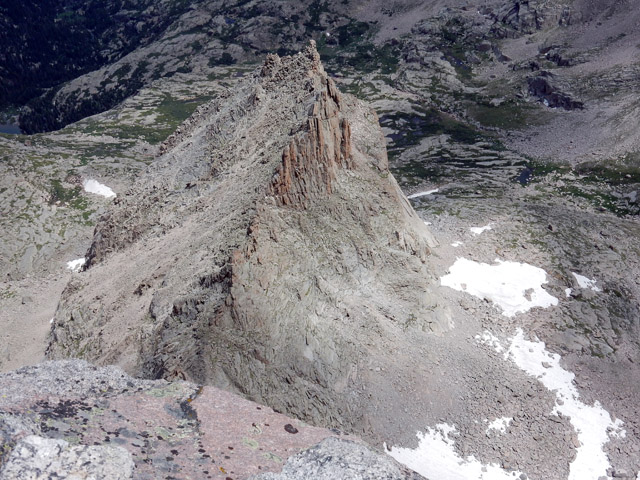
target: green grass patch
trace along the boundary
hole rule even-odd
[[[369,24],[353,20],[335,29],[330,37],[320,36],[317,41],[317,48],[328,72],[332,74],[358,73],[365,74],[376,72],[388,75],[397,71],[399,64],[400,51],[398,47],[389,43],[380,46],[373,43],[370,38],[375,33]]]
[[[49,188],[50,198],[49,203],[53,204],[57,202],[68,204],[71,202],[76,200],[80,194],[82,189],[78,186],[70,188],[66,188],[63,186],[61,181],[57,179],[50,180],[50,190]]]
[[[412,113],[402,112],[396,112],[380,115],[380,125],[393,129],[394,133],[389,136],[391,142],[388,151],[391,158],[395,158],[406,148],[419,144],[422,139],[429,136],[445,134],[449,135],[452,141],[468,145],[487,141],[489,149],[496,151],[505,150],[499,139],[478,130],[467,124],[462,122],[447,114],[432,108],[428,109],[417,107]]]
[[[609,164],[605,164],[601,162],[585,162],[575,167],[576,173],[584,176],[583,180],[594,183],[599,182],[605,182],[613,186],[635,184],[640,184],[640,155],[636,153],[632,154],[628,154],[624,157],[623,161],[616,165],[615,163]]]
[[[524,105],[514,100],[508,100],[501,104],[496,106],[491,105],[487,103],[472,103],[466,108],[469,115],[482,125],[488,127],[495,127],[505,129],[516,129],[523,128],[540,120],[533,115],[537,108],[530,105]]]

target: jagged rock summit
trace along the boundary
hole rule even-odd
[[[431,291],[433,280],[426,263],[434,240],[389,173],[384,139],[375,112],[353,97],[341,94],[323,69],[313,41],[301,53],[288,57],[268,56],[264,64],[225,96],[198,109],[163,146],[164,153],[130,190],[117,198],[109,211],[99,220],[87,258],[87,268],[69,282],[55,316],[48,351],[48,358],[81,357],[99,364],[118,364],[131,374],[148,378],[184,379],[237,391],[288,414],[320,424],[365,432],[382,419],[377,407],[392,404],[398,394],[393,373],[382,378],[371,365],[392,364],[386,372],[409,368],[402,360],[387,361],[408,347],[408,340],[448,330],[450,321],[446,308],[439,305]]]

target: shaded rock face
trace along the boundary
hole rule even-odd
[[[576,100],[567,94],[560,91],[549,82],[542,71],[542,74],[528,79],[528,87],[530,95],[534,96],[551,108],[561,108],[565,110],[569,110],[584,109],[584,103]]]
[[[49,358],[80,356],[99,363],[117,363],[135,375],[154,378],[182,378],[235,390],[302,419],[366,431],[369,420],[362,403],[384,403],[380,391],[395,391],[390,379],[375,379],[366,374],[372,361],[383,361],[413,337],[447,331],[450,317],[431,292],[433,279],[426,264],[433,238],[406,200],[388,170],[385,144],[375,113],[353,97],[340,94],[323,69],[313,43],[301,53],[291,57],[269,56],[264,65],[225,97],[203,107],[165,143],[165,153],[128,193],[119,197],[98,224],[88,256],[88,268],[69,282],[56,314],[48,351]]]
[[[550,2],[534,0],[509,0],[504,2],[496,2],[494,5],[486,4],[479,6],[478,11],[482,14],[487,16],[493,19],[495,23],[491,27],[492,34],[498,38],[516,38],[524,34],[529,34],[541,29],[544,23],[555,16],[553,14],[564,2]]]
[[[310,426],[222,390],[182,382],[150,381],[131,378],[116,367],[97,368],[81,360],[48,362],[0,375],[0,442],[0,479],[100,478],[111,479],[206,478],[216,479],[244,478],[265,472],[279,472],[288,457],[338,434],[329,430]],[[366,447],[355,437],[339,435],[340,452],[344,458],[365,452],[371,462],[416,478],[389,458]],[[334,448],[315,449],[313,457],[323,463],[331,462],[330,454],[339,452]],[[361,478],[354,475],[340,478]]]

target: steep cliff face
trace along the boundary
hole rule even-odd
[[[167,152],[129,192],[119,198],[98,224],[89,254],[88,268],[69,282],[56,314],[48,354],[51,359],[76,355],[100,363],[120,363],[129,373],[152,378],[182,378],[237,390],[288,413],[325,424],[367,430],[367,406],[385,403],[393,380],[370,377],[370,364],[381,362],[416,338],[449,329],[449,317],[430,292],[432,279],[425,262],[435,241],[410,206],[388,170],[384,141],[375,113],[351,96],[342,95],[323,71],[314,43],[293,57],[269,56],[263,66],[227,96],[200,109],[166,144]]]

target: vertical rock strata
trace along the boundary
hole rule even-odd
[[[425,263],[434,240],[403,195],[388,170],[384,139],[374,112],[353,97],[341,94],[324,72],[313,43],[302,52],[290,57],[269,56],[263,66],[227,95],[198,110],[166,143],[164,154],[97,224],[87,269],[70,280],[56,314],[47,357],[77,356],[102,364],[117,363],[134,375],[152,378],[181,378],[235,390],[281,411],[320,424],[359,431],[370,429],[370,413],[395,395],[394,378],[372,377],[370,365],[385,362],[415,339],[449,329],[449,318],[430,291],[433,279]]]
[[[287,205],[305,207],[316,194],[332,194],[332,183],[336,181],[336,168],[353,168],[351,146],[351,131],[348,119],[340,116],[340,94],[332,81],[328,78],[326,90],[321,92],[319,100],[314,103],[307,123],[306,134],[292,139],[282,153],[282,162],[273,180],[270,193],[276,197],[278,205]]]

